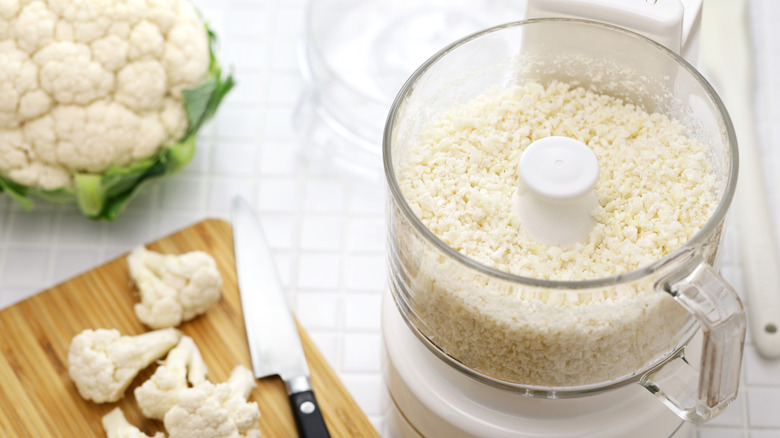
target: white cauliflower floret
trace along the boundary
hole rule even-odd
[[[137,427],[129,423],[120,408],[116,407],[102,418],[102,422],[107,438],[165,438],[165,436],[162,432],[158,432],[153,436],[149,436],[140,431]]]
[[[148,109],[163,108],[163,103],[166,93],[166,73],[163,67],[157,62],[150,60],[135,62],[124,67],[117,74],[117,83],[116,100],[130,107],[138,108],[143,110]]]
[[[260,438],[258,423],[260,413],[256,402],[247,402],[247,398],[256,384],[252,372],[240,364],[233,371],[228,381],[216,385],[206,382],[180,391],[176,405],[172,407],[164,417],[164,424],[170,438]]]
[[[32,95],[38,88],[38,66],[22,51],[4,41],[0,46],[0,127],[6,126],[17,127],[20,122],[36,114],[36,108],[30,108],[32,101],[24,96]]]
[[[209,74],[210,53],[208,32],[190,0],[80,0],[59,1],[0,1],[0,136],[21,132],[23,141],[0,146],[0,175],[23,185],[46,190],[77,187],[74,173],[102,173],[112,165],[125,166],[158,153],[162,148],[176,143],[183,137],[188,123],[181,89],[194,88],[203,83]],[[114,116],[62,123],[37,123],[41,117],[54,117],[54,112],[63,106],[76,106],[83,111],[98,103],[101,109],[115,108]],[[52,139],[43,147],[38,143],[43,136]],[[6,160],[9,155],[22,155],[25,159]],[[175,101],[178,111],[170,111],[170,101]],[[155,131],[149,135],[150,125]]]
[[[119,103],[100,100],[86,106],[72,105],[61,105],[41,117],[24,125],[24,131],[30,149],[43,157],[57,157],[60,163],[66,163],[85,169],[96,171],[110,164],[110,160],[120,157],[127,162],[135,158],[135,153],[156,148],[158,143],[164,136],[164,127],[158,118],[146,116],[139,116]],[[111,149],[111,154],[84,154],[82,151],[101,146],[105,150]],[[47,159],[42,160],[42,164],[55,164]],[[20,169],[16,174],[21,174],[27,168]]]
[[[131,32],[129,38],[130,45],[128,54],[129,58],[134,61],[146,58],[151,59],[159,59],[165,46],[165,39],[159,28],[151,22],[144,20],[135,26]]]
[[[126,60],[128,53],[128,42],[123,38],[115,34],[110,34],[105,37],[92,42],[91,47],[93,56],[106,70],[114,72],[126,64]]]
[[[114,88],[114,75],[92,59],[91,50],[89,46],[66,41],[50,43],[36,53],[32,58],[40,68],[39,74],[40,88],[59,104],[71,104],[86,105],[98,99],[107,97]]]
[[[57,20],[56,14],[49,10],[46,3],[40,1],[30,2],[30,3],[22,8],[15,19],[8,20],[12,22],[13,34],[18,45],[21,49],[28,53],[32,53],[39,48],[52,41]]]
[[[203,313],[221,297],[222,278],[213,257],[203,251],[195,251],[179,255],[163,254],[147,250],[144,246],[139,246],[131,252],[127,259],[131,276],[140,291],[141,302],[135,305],[135,313],[141,322],[152,328],[174,327]]]
[[[117,329],[86,329],[72,339],[68,354],[68,373],[83,398],[97,403],[114,402],[120,399],[131,382],[140,371],[174,347],[181,337],[181,333],[175,329],[158,330],[134,336],[121,335]]]
[[[187,381],[194,386],[204,382],[207,371],[206,366],[197,347],[191,338],[183,335],[177,346],[170,351],[165,359],[158,367],[150,378],[134,390],[134,394],[139,407],[145,416],[153,419],[162,420],[167,411],[176,404],[179,391],[188,387]]]

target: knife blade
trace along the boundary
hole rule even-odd
[[[235,197],[232,204],[232,216],[237,275],[240,294],[253,371],[257,380],[277,374],[285,383],[299,435],[304,438],[330,437],[310,382],[310,374],[297,328],[282,285],[275,267],[268,243],[260,222],[247,202],[242,197]]]

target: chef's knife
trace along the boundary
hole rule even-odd
[[[238,282],[253,369],[257,379],[278,374],[285,383],[299,435],[303,438],[330,437],[310,383],[309,372],[298,331],[276,270],[266,238],[259,221],[244,198],[235,197],[232,206],[232,217]]]

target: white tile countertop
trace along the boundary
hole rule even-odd
[[[303,147],[292,128],[291,116],[304,84],[297,63],[297,48],[304,29],[305,0],[194,0],[219,37],[223,65],[233,67],[239,86],[231,92],[213,121],[202,131],[194,161],[181,173],[138,197],[120,218],[113,223],[93,222],[82,218],[73,206],[48,205],[40,201],[33,212],[25,212],[5,195],[0,195],[0,307],[5,307],[126,252],[138,244],[151,241],[206,218],[229,218],[229,203],[234,195],[244,195],[258,212],[269,235],[277,264],[298,317],[340,378],[383,436],[387,436],[383,412],[388,400],[380,369],[380,298],[385,285],[384,224],[385,190],[382,176],[372,179],[317,168],[315,163],[301,159]],[[753,0],[750,5],[756,51],[758,88],[756,110],[759,139],[764,152],[769,189],[777,225],[780,187],[780,1]],[[698,431],[700,438],[780,438],[780,361],[767,361],[758,356],[748,337],[741,394],[733,407]],[[739,291],[741,282],[740,259],[734,250],[737,237],[731,229],[725,250],[723,274]]]

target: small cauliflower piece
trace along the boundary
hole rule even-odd
[[[164,424],[170,438],[260,438],[258,424],[260,413],[256,402],[248,402],[247,398],[256,384],[252,372],[244,366],[239,365],[235,367],[228,381],[217,384],[207,382],[179,391],[177,403],[164,415]]]
[[[158,432],[153,436],[150,437],[128,422],[122,411],[119,407],[116,407],[102,418],[102,422],[107,438],[165,438],[165,436],[162,432]]]
[[[194,341],[189,336],[182,336],[178,344],[170,351],[165,359],[158,367],[150,378],[134,390],[134,394],[139,407],[145,416],[153,419],[162,420],[169,409],[176,404],[179,391],[188,387],[188,382],[193,385],[198,385],[204,382],[207,371],[206,366]]]
[[[177,344],[182,334],[176,329],[157,330],[134,336],[122,335],[117,329],[86,329],[72,339],[68,354],[68,373],[83,398],[97,403],[114,402],[120,399],[136,375],[155,360],[161,357]]]
[[[139,320],[146,325],[154,329],[174,327],[203,313],[221,297],[222,278],[217,268],[216,262],[207,252],[195,251],[179,255],[163,254],[148,250],[144,246],[139,246],[131,252],[127,259],[131,277],[140,291],[141,302],[135,305],[135,312]]]

